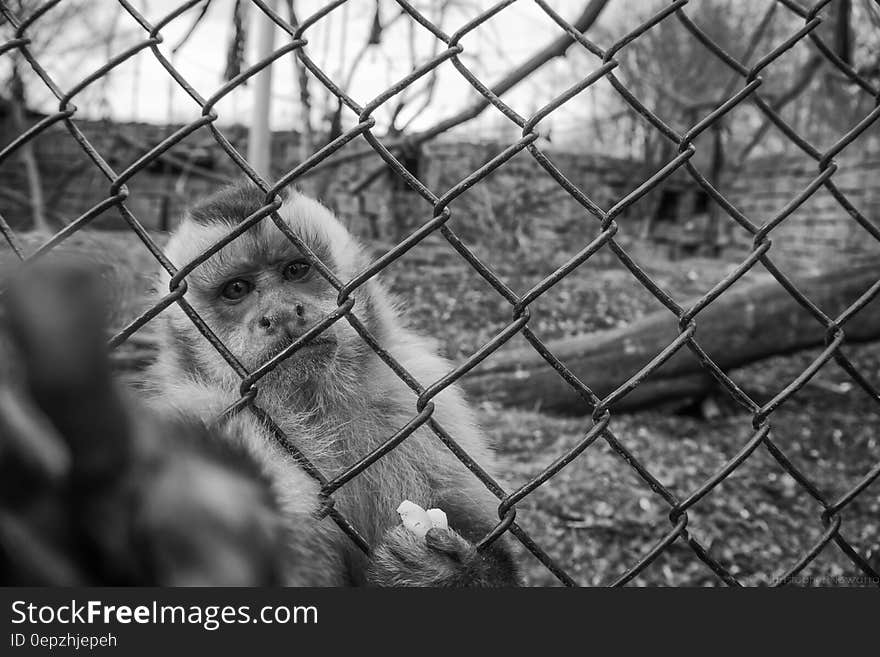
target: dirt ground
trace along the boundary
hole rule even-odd
[[[612,582],[640,559],[671,527],[666,503],[643,483],[633,470],[601,438],[549,481],[518,504],[517,522],[580,584],[598,585]],[[749,458],[689,512],[689,531],[743,584],[769,584],[796,563],[822,535],[821,506],[785,471],[762,445]],[[831,361],[797,394],[771,416],[771,439],[829,501],[834,501],[880,463],[880,400],[871,398]],[[610,428],[631,453],[680,499],[684,499],[740,450],[752,436],[751,417],[721,395],[680,413],[658,410],[614,415]],[[434,254],[404,257],[384,274],[404,302],[414,326],[439,338],[452,360],[462,361],[510,322],[510,306],[446,245],[436,245]],[[601,254],[580,267],[533,305],[531,326],[540,337],[549,339],[621,326],[662,306],[612,256]],[[499,407],[490,400],[480,400],[481,419],[503,461],[509,491],[521,486],[581,439],[591,426],[589,418],[557,417],[543,413]],[[657,282],[681,301],[706,291],[736,264],[736,257],[671,261],[648,248],[633,246],[640,263]],[[842,534],[877,570],[880,566],[880,482],[878,478],[843,511]],[[717,585],[722,581],[679,539],[640,575],[631,585]],[[563,249],[520,255],[487,248],[481,256],[517,294],[525,291],[572,255]],[[759,401],[767,400],[803,371],[819,351],[772,359],[729,373]],[[800,575],[804,585],[856,585],[873,583],[832,542]],[[849,347],[846,353],[874,386],[880,385],[880,343]],[[522,559],[530,585],[553,585],[557,579],[527,552]]]

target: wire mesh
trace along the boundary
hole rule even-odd
[[[259,0],[252,3],[289,37],[284,44],[228,81],[210,97],[204,99],[161,51],[163,28],[202,1],[190,0],[153,24],[125,0],[118,4],[143,29],[143,39],[69,87],[53,79],[31,51],[29,32],[60,0],[49,0],[28,15],[16,15],[8,2],[0,0],[0,10],[11,33],[0,45],[0,57],[17,51],[57,101],[57,109],[0,149],[0,163],[55,124],[62,123],[107,182],[106,197],[49,239],[31,258],[54,248],[106,211],[114,208],[171,278],[168,293],[111,339],[110,348],[116,348],[173,303],[179,305],[197,328],[241,378],[240,399],[224,413],[254,412],[268,425],[277,440],[321,486],[322,510],[364,551],[370,550],[361,533],[334,507],[332,494],[425,425],[499,498],[497,527],[478,544],[482,548],[509,532],[566,586],[577,583],[516,521],[518,503],[557,474],[601,438],[668,507],[669,528],[661,538],[611,584],[629,583],[675,542],[684,543],[724,584],[741,585],[731,568],[710,555],[708,548],[689,532],[689,511],[762,446],[821,508],[822,535],[777,581],[783,584],[798,574],[832,542],[864,574],[876,582],[880,575],[843,534],[843,512],[880,474],[879,462],[837,499],[827,499],[773,439],[772,413],[801,389],[828,361],[834,359],[871,398],[880,404],[880,393],[843,353],[846,324],[880,293],[880,279],[837,317],[827,316],[774,262],[770,255],[772,231],[822,187],[869,236],[880,243],[880,229],[850,202],[834,182],[835,158],[880,117],[880,89],[836,55],[816,32],[830,0],[803,7],[793,0],[776,0],[777,4],[803,19],[803,26],[748,67],[723,49],[682,11],[688,0],[676,0],[605,49],[587,38],[543,0],[533,1],[578,46],[599,59],[597,67],[530,117],[523,117],[497,96],[466,66],[461,39],[516,1],[504,0],[493,5],[449,35],[405,0],[396,0],[402,10],[443,44],[435,56],[364,105],[352,98],[310,57],[308,35],[315,25],[348,1],[334,0],[298,24],[291,24]],[[338,321],[347,321],[373,350],[417,395],[412,419],[375,452],[332,478],[311,463],[259,405],[259,380],[312,337]],[[578,443],[517,490],[504,490],[456,441],[433,416],[435,397],[486,359],[518,333],[580,395],[592,418],[592,426]],[[510,323],[462,363],[436,382],[416,381],[358,320],[355,294],[362,285],[428,237],[438,233],[510,306]],[[199,265],[252,226],[271,220],[338,292],[337,309],[266,364],[251,372],[245,369],[186,300],[187,276]],[[679,335],[630,379],[602,399],[561,362],[530,327],[531,304],[599,251],[608,249],[678,321]],[[422,198],[432,217],[349,281],[339,280],[278,216],[279,192],[319,165],[328,166],[336,153],[360,136],[389,168]],[[738,453],[683,499],[672,492],[611,430],[612,407],[681,349],[690,350],[726,393],[752,415],[752,435]],[[524,150],[595,220],[598,233],[594,240],[523,295],[516,294],[450,227],[452,201]],[[192,133],[205,127],[241,172],[265,193],[265,205],[190,263],[171,263],[129,207],[128,181]],[[390,147],[374,133],[376,109],[447,60],[485,100],[522,131],[519,139],[446,191],[432,190],[406,169]],[[753,235],[751,251],[733,271],[690,306],[682,306],[635,261],[618,239],[620,214],[681,169],[721,207],[727,217]],[[759,263],[825,330],[825,349],[802,373],[764,405],[754,401],[702,349],[697,334],[699,314]],[[293,56],[357,118],[357,123],[274,181],[259,175],[217,126],[216,103],[251,77],[285,56]],[[575,96],[604,78],[640,116],[678,148],[674,157],[632,191],[604,210],[567,177],[538,145],[537,125]],[[780,211],[761,225],[743,214],[713,185],[694,163],[695,139],[737,106],[750,102],[816,165],[815,178]],[[200,110],[200,117],[183,126],[119,172],[110,166],[77,125],[76,95],[137,54],[147,49]],[[704,117],[680,134],[644,105],[614,73],[622,50],[664,21],[677,21],[738,77],[740,86],[717,98]],[[807,41],[840,73],[875,100],[875,108],[824,151],[797,133],[761,92],[763,70],[799,41]],[[0,232],[20,259],[25,257],[10,226],[0,216]]]

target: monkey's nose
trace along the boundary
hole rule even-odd
[[[305,308],[298,303],[294,308],[292,312],[285,312],[265,314],[260,316],[257,322],[258,328],[267,335],[284,334],[288,337],[294,339],[301,335],[305,326]]]

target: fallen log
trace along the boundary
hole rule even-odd
[[[823,345],[826,329],[773,278],[765,275],[739,281],[695,317],[697,342],[724,371],[775,356]],[[548,342],[547,346],[578,378],[602,398],[617,390],[679,336],[678,319],[665,308],[619,329],[576,336]],[[507,405],[541,408],[563,413],[588,414],[591,407],[532,347],[519,338],[516,345],[503,348],[465,378],[462,385],[473,395]],[[636,410],[678,399],[699,397],[712,388],[714,379],[686,345],[611,407],[616,410]],[[853,268],[795,279],[797,288],[833,319],[880,281],[880,262],[875,261]],[[847,344],[880,339],[880,295],[876,296],[843,326]]]

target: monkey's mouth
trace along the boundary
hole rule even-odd
[[[286,362],[303,358],[314,358],[332,354],[336,350],[338,343],[335,337],[321,334],[301,345],[296,351],[282,362]],[[263,357],[266,360],[274,358],[283,352],[296,340],[292,338],[285,338],[272,345],[264,352]]]

